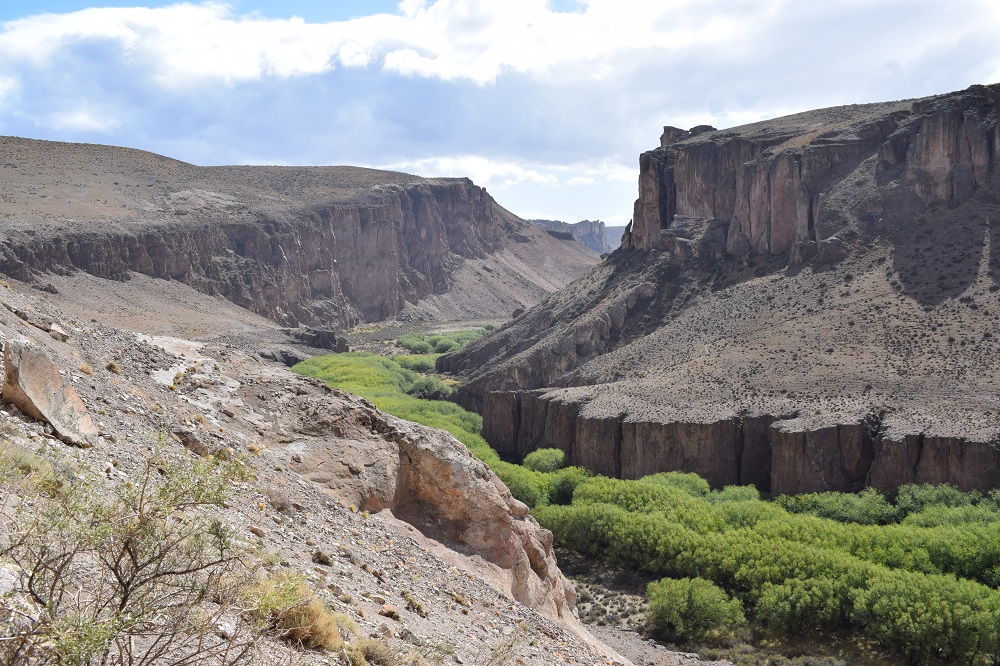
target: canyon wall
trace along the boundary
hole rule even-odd
[[[465,377],[458,401],[483,412],[485,438],[507,458],[516,460],[538,447],[559,447],[577,464],[610,476],[633,478],[668,470],[698,472],[715,487],[748,483],[773,494],[894,487],[907,483],[952,483],[965,490],[1000,487],[1000,402],[993,391],[1000,356],[994,312],[1000,311],[1000,125],[1000,84],[925,99],[825,109],[726,130],[665,128],[660,147],[640,156],[639,197],[621,247],[592,272],[466,350],[440,359],[439,368]]]
[[[599,254],[612,252],[613,247],[609,244],[605,223],[599,220],[585,220],[575,223],[570,223],[553,220],[538,220],[529,221],[552,232],[569,234],[573,239]]]
[[[0,234],[0,273],[44,287],[46,272],[69,274],[77,270],[121,282],[134,273],[178,281],[210,295],[217,295],[286,326],[348,327],[361,322],[389,319],[426,298],[454,293],[458,271],[467,261],[484,261],[506,251],[516,255],[531,244],[551,261],[534,267],[531,275],[507,262],[502,280],[512,280],[521,287],[508,303],[467,307],[477,316],[508,316],[514,306],[530,306],[596,261],[502,209],[485,190],[466,179],[432,179],[352,168],[195,167],[130,150],[6,139],[13,164],[12,193],[0,206],[0,217],[10,222]],[[105,173],[112,162],[135,181],[125,182],[118,169]],[[489,272],[469,278],[490,282]]]
[[[838,231],[843,223],[835,210],[828,223],[824,218],[824,196],[833,182],[868,157],[877,157],[877,173],[888,178],[901,168],[904,182],[926,206],[963,203],[978,189],[996,189],[1000,177],[997,165],[996,86],[975,86],[961,93],[918,101],[831,109],[789,117],[779,126],[762,123],[721,131],[703,125],[687,131],[665,126],[660,147],[640,156],[639,197],[635,203],[629,247],[649,249],[664,247],[661,234],[670,228],[675,216],[718,219],[728,223],[727,252],[735,257],[753,253],[787,254],[798,243],[820,243]]]
[[[711,422],[670,421],[664,422],[637,420],[624,413],[616,417],[586,415],[584,403],[561,400],[557,391],[495,392],[487,395],[484,412],[484,435],[503,457],[517,459],[538,448],[559,448],[575,464],[610,477],[634,479],[662,471],[696,472],[716,488],[732,485],[753,485],[765,493],[790,494],[832,491],[857,491],[869,486],[888,491],[908,483],[950,483],[964,490],[1000,487],[1000,449],[995,441],[972,441],[957,437],[904,434],[886,428],[878,414],[859,421],[818,426],[789,415],[732,416]]]

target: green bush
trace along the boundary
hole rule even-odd
[[[412,333],[406,334],[397,339],[396,344],[400,347],[406,349],[415,354],[441,354],[464,348],[472,341],[485,334],[485,329],[466,330],[456,331],[445,334],[426,335],[418,333]]]
[[[407,334],[400,337],[396,342],[397,346],[406,349],[414,354],[430,354],[433,350],[433,345],[426,341],[421,334]]]
[[[397,354],[391,358],[402,367],[413,372],[424,373],[434,370],[436,357],[430,354],[413,355]]]
[[[552,490],[548,501],[553,504],[566,505],[571,504],[574,492],[577,487],[593,476],[589,471],[577,466],[569,466],[548,474]]]
[[[955,487],[947,484],[936,485],[932,484],[907,484],[898,489],[895,504],[902,516],[922,511],[926,506],[937,506],[956,507],[976,503],[980,498],[979,493],[964,493]]]
[[[674,472],[666,472],[651,475],[644,477],[639,481],[646,483],[660,485],[665,487],[676,488],[685,492],[693,497],[702,497],[708,495],[710,491],[710,487],[707,481],[696,474],[692,473]]]
[[[733,629],[746,623],[740,600],[730,598],[726,592],[710,581],[699,578],[665,579],[650,583],[647,587],[649,606],[648,618],[653,632],[659,637],[670,642],[681,643],[709,638],[721,638],[731,633]]]
[[[780,496],[776,501],[790,513],[804,513],[841,522],[851,522],[869,525],[883,525],[895,522],[899,519],[900,512],[877,490],[869,488],[857,494],[834,492],[815,493],[792,496]]]
[[[982,656],[1000,654],[1000,596],[996,591],[969,581],[958,580],[949,576],[929,576],[903,571],[884,571],[874,578],[867,587],[855,591],[851,620],[865,633],[887,647],[902,654],[912,663],[961,661],[974,664]]]
[[[846,627],[850,615],[849,600],[850,589],[844,581],[821,576],[807,579],[793,578],[779,584],[768,583],[763,586],[755,607],[755,618],[774,631],[792,634],[804,634],[815,630],[830,631]]]
[[[515,464],[500,461],[491,465],[498,477],[507,485],[514,497],[532,508],[548,504],[550,496],[553,492],[551,483],[546,475]]]
[[[415,373],[403,368],[393,360],[363,352],[352,352],[312,358],[293,367],[293,372],[318,378],[329,384],[369,400],[381,410],[398,417],[447,431],[461,441],[478,457],[492,467],[499,459],[495,451],[488,446],[482,436],[482,418],[477,414],[470,412],[451,402],[421,399],[405,393],[420,377]]]
[[[725,487],[720,491],[714,491],[707,495],[706,499],[714,504],[726,502],[740,503],[760,500],[761,496],[759,491],[753,485],[739,486],[731,485]]]
[[[531,470],[538,472],[553,472],[566,466],[566,455],[561,449],[550,448],[536,450],[526,455],[523,461],[523,466]]]
[[[453,392],[452,388],[444,383],[436,377],[417,377],[407,389],[406,393],[417,398],[421,398],[431,400],[442,400],[448,397]]]
[[[437,354],[443,354],[460,348],[459,344],[453,340],[448,338],[444,338],[433,343],[433,352]]]

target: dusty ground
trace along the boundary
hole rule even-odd
[[[354,398],[330,392],[230,342],[272,334],[275,327],[251,315],[173,285],[140,280],[106,285],[88,277],[77,283],[62,279],[58,294],[23,295],[17,282],[0,288],[0,301],[33,317],[56,319],[70,334],[69,342],[57,342],[4,309],[0,311],[0,333],[6,338],[25,334],[41,344],[80,394],[103,434],[97,446],[83,451],[54,440],[44,426],[5,408],[0,416],[13,440],[69,465],[110,488],[133,477],[154,449],[170,457],[192,456],[173,433],[179,428],[193,431],[210,450],[230,448],[252,461],[257,478],[234,497],[223,518],[262,553],[261,568],[302,572],[327,603],[357,620],[364,635],[379,636],[401,649],[410,646],[443,663],[481,664],[497,652],[512,651],[511,663],[542,664],[566,663],[603,664],[614,662],[570,630],[522,606],[503,591],[504,575],[490,564],[451,551],[386,511],[367,513],[358,504],[358,488],[380,484],[378,467],[366,458],[365,441],[378,435],[366,429]],[[314,456],[319,441],[309,414],[338,413],[343,436],[326,440],[330,455]],[[633,633],[613,639],[619,650],[647,650],[646,644]],[[377,614],[386,602],[399,608],[399,621]],[[418,598],[427,618],[407,608],[406,593]],[[321,653],[304,653],[304,663],[329,663]],[[687,664],[686,657],[669,657],[657,650],[664,660],[647,663]],[[329,556],[330,565],[315,562],[317,550]],[[112,360],[120,367],[120,375],[106,368]],[[107,325],[118,320],[132,331]]]

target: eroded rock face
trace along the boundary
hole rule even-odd
[[[1000,84],[920,100],[825,109],[726,130],[665,128],[660,148],[641,155],[639,189],[632,225],[620,248],[587,275],[467,349],[441,358],[437,368],[464,376],[459,402],[483,413],[487,439],[514,460],[541,446],[561,447],[577,463],[606,474],[631,478],[675,468],[700,473],[716,486],[745,482],[778,494],[891,487],[910,482],[950,482],[964,488],[994,488],[1000,483],[996,449],[1000,400],[993,388],[1000,379],[1000,331],[995,314],[1000,308],[1000,225],[999,150]],[[883,413],[891,426],[870,433],[871,415]]]
[[[3,400],[15,406],[22,412],[34,418],[51,424],[57,436],[67,443],[83,447],[89,447],[95,444],[99,433],[88,411],[74,389],[64,381],[57,367],[38,346],[24,339],[14,339],[5,342],[3,356],[4,365]]]
[[[533,223],[555,233],[567,234],[573,239],[599,254],[607,253],[615,249],[609,244],[605,222],[598,220],[585,220],[575,223],[570,223],[553,220],[529,220]]]
[[[997,86],[975,86],[964,92],[920,101],[825,110],[828,116],[815,123],[789,116],[782,125],[762,123],[729,130],[700,129],[696,132],[666,127],[659,148],[640,156],[639,198],[635,205],[630,247],[647,249],[662,247],[660,232],[671,227],[676,215],[720,219],[730,224],[727,252],[740,257],[748,252],[785,254],[797,243],[822,241],[827,235],[823,195],[840,170],[873,155],[878,155],[880,173],[902,167],[905,182],[926,205],[960,203],[969,200],[975,191],[995,188]]]
[[[978,441],[957,437],[899,434],[900,423],[887,431],[875,414],[853,422],[822,424],[794,416],[756,415],[732,416],[711,422],[641,420],[624,413],[616,417],[587,414],[587,401],[576,401],[560,391],[494,392],[486,397],[484,413],[484,436],[503,455],[517,459],[538,448],[558,448],[567,453],[571,462],[608,476],[635,479],[663,471],[696,472],[716,488],[732,485],[754,485],[764,493],[791,494],[832,491],[854,492],[870,486],[888,491],[910,483],[948,483],[965,490],[1000,487],[1000,450],[994,441]]]
[[[454,293],[458,271],[468,262],[479,262],[530,244],[547,259],[526,270],[507,261],[504,275],[473,272],[463,278],[489,287],[492,281],[518,286],[516,305],[530,305],[598,261],[582,248],[572,249],[500,207],[485,190],[466,179],[426,179],[411,175],[348,167],[196,167],[133,150],[0,137],[0,147],[15,168],[6,184],[13,196],[0,204],[0,212],[18,220],[0,231],[0,272],[25,282],[44,282],[44,274],[83,271],[102,278],[125,281],[134,273],[181,282],[209,295],[218,295],[285,326],[340,327],[391,318],[425,299]],[[504,316],[511,308],[482,300],[463,304],[468,315]],[[39,192],[40,206],[27,210],[21,192]],[[65,187],[73,187],[73,198],[67,198]]]
[[[293,411],[287,413],[297,420],[294,430],[310,438],[294,446],[293,468],[359,508],[374,512],[386,510],[420,530],[423,534],[466,556],[477,556],[493,566],[493,575],[515,599],[553,618],[573,623],[574,589],[558,569],[552,547],[552,535],[529,516],[527,507],[516,499],[487,466],[473,456],[463,444],[446,433],[395,418],[378,411],[370,403],[335,390],[320,396],[297,396]]]

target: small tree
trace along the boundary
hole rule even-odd
[[[729,597],[726,592],[710,581],[699,578],[670,579],[665,578],[647,585],[647,594],[649,602],[649,620],[654,634],[667,641],[684,644],[689,641],[724,636],[734,628],[746,622],[740,601]]]

